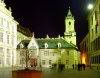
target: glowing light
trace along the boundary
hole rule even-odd
[[[82,64],[85,64],[85,58],[83,56],[82,60]]]
[[[92,6],[94,5],[90,4],[88,5],[88,9],[92,10],[91,9],[94,7]]]

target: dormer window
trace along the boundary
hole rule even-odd
[[[23,48],[24,47],[23,44],[20,44],[20,48]]]
[[[46,42],[45,44],[45,48],[48,48],[48,44]]]
[[[61,43],[59,42],[58,44],[58,48],[60,48],[61,47]]]

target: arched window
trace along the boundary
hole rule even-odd
[[[71,22],[69,22],[69,25],[71,25]]]
[[[61,47],[61,43],[59,42],[58,44],[58,48],[60,48]]]

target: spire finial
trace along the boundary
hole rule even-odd
[[[34,39],[34,35],[35,35],[33,31],[33,37]]]
[[[9,7],[9,11],[12,11],[11,7]]]
[[[70,5],[69,8],[70,10]]]
[[[49,35],[47,33],[46,38],[49,39]]]

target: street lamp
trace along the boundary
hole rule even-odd
[[[90,4],[88,5],[88,9],[92,10],[91,9],[94,7],[92,6],[94,5]]]

